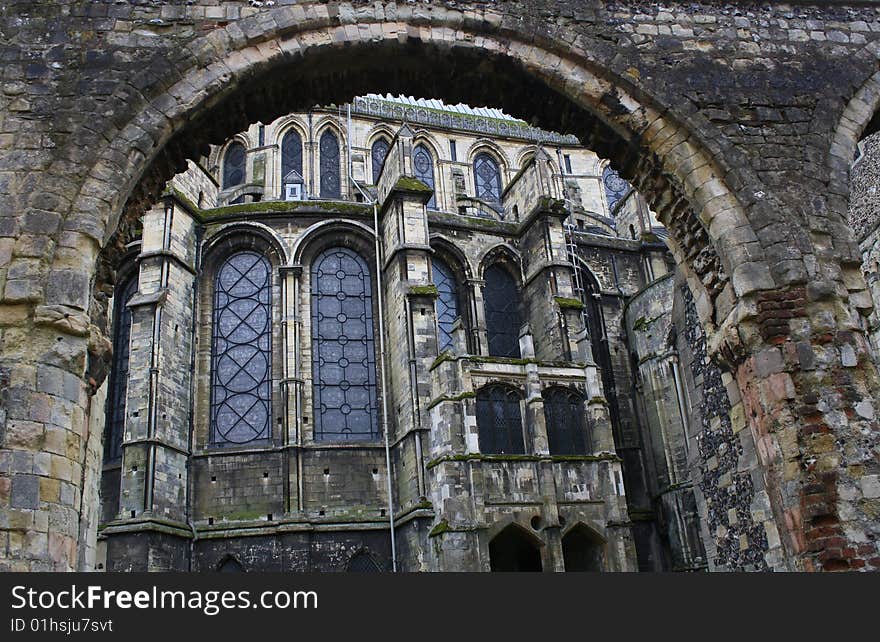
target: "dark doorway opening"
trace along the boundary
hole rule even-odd
[[[602,544],[598,537],[582,526],[576,526],[563,537],[562,543],[565,572],[602,572]]]
[[[538,572],[543,571],[540,552],[531,539],[515,526],[511,525],[506,528],[491,541],[489,545],[491,571],[496,572],[514,571],[521,572]]]

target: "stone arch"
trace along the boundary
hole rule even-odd
[[[345,567],[346,572],[367,573],[381,573],[383,569],[381,565],[365,546],[353,551],[346,562]]]
[[[477,272],[478,278],[482,279],[487,268],[497,263],[502,264],[511,274],[517,282],[518,286],[522,286],[523,280],[521,255],[518,250],[508,243],[503,243],[490,247],[482,257],[479,262]]]
[[[496,143],[490,139],[484,138],[480,138],[473,143],[468,150],[466,156],[468,164],[472,166],[475,158],[481,153],[487,153],[494,158],[498,165],[505,184],[501,186],[503,190],[510,176],[510,171],[513,166],[511,160],[505,151]]]
[[[302,265],[307,256],[313,255],[317,252],[312,248],[319,239],[326,236],[332,236],[337,232],[347,232],[361,238],[362,245],[356,246],[363,248],[363,251],[368,251],[371,257],[375,254],[375,236],[372,228],[357,222],[340,219],[328,219],[314,224],[307,228],[297,240],[291,252],[291,266]]]
[[[247,572],[245,568],[234,554],[228,553],[221,557],[215,565],[214,571],[219,572],[242,573]]]
[[[237,132],[227,140],[223,144],[212,149],[208,157],[209,161],[208,166],[214,178],[217,180],[218,184],[222,184],[222,179],[223,165],[228,149],[236,142],[244,146],[246,152],[252,147],[251,142],[245,132]]]
[[[76,163],[86,171],[69,178],[64,176],[74,155],[71,149],[59,150],[56,163],[45,173],[47,184],[62,179],[72,187],[72,205],[63,204],[65,241],[26,293],[18,283],[6,288],[31,302],[66,306],[82,322],[91,306],[89,279],[100,248],[110,239],[121,216],[130,219],[155,199],[164,182],[207,142],[221,140],[254,117],[266,121],[281,110],[267,97],[276,88],[250,92],[274,67],[324,55],[349,56],[395,46],[451,51],[462,60],[467,56],[455,43],[460,42],[516,77],[529,79],[545,95],[555,91],[568,99],[554,124],[579,131],[588,146],[612,156],[617,166],[667,219],[680,224],[670,226],[673,252],[698,296],[700,316],[713,333],[727,318],[739,320],[732,305],[722,317],[713,316],[713,301],[726,290],[734,301],[779,285],[767,262],[764,240],[755,236],[751,217],[764,216],[768,208],[752,207],[747,191],[763,185],[749,167],[732,167],[741,156],[683,99],[674,105],[649,94],[634,77],[596,64],[596,44],[584,39],[542,38],[540,42],[492,9],[481,10],[478,20],[454,9],[427,7],[417,20],[365,13],[358,20],[383,27],[379,35],[368,29],[352,29],[310,5],[279,7],[216,29],[190,43],[168,67],[171,71],[158,82],[152,67],[108,98],[108,109],[118,108],[114,123],[100,123],[102,133],[87,159]],[[465,89],[440,93],[468,99],[482,94],[464,78]],[[375,76],[364,75],[361,84],[348,85],[348,96],[364,91]],[[341,94],[325,87],[317,95],[328,100]],[[388,84],[406,81],[405,70],[389,77]],[[74,281],[78,287],[49,288],[47,284]],[[540,109],[533,104],[524,104],[521,113]],[[317,85],[304,83],[306,96]],[[799,248],[791,261],[802,262]],[[795,230],[786,232],[790,238],[800,238]],[[79,255],[75,266],[69,257]]]
[[[644,171],[651,188],[648,192],[666,204],[688,197],[708,222],[720,217],[725,225],[718,224],[719,240],[725,231],[749,225],[741,208],[722,182],[723,168],[714,169],[724,160],[700,147],[699,134],[675,122],[676,111],[667,105],[656,108],[642,90],[628,93],[633,87],[631,81],[594,67],[586,52],[575,46],[563,56],[548,43],[539,46],[509,37],[499,40],[469,24],[464,33],[479,40],[484,51],[525,66],[532,76],[540,78],[546,88],[563,93],[578,106],[602,115],[595,121],[571,118],[593,130],[584,142],[595,149],[608,148],[610,139],[623,135],[645,146],[650,159],[637,168],[631,149],[624,146],[615,154],[630,173]],[[201,56],[179,81],[166,93],[170,104],[160,120],[155,108],[136,113],[131,125],[141,131],[156,131],[154,140],[167,140],[182,127],[182,116],[196,108],[206,97],[228,98],[233,79],[255,70],[267,69],[289,54],[320,51],[353,44],[366,47],[361,37],[321,20],[292,20],[287,10],[270,11],[283,27],[266,38],[255,37],[246,43],[226,40],[222,29],[205,37],[206,41],[219,47],[220,54]],[[152,158],[154,172],[129,199],[129,209],[141,207],[175,168],[170,155],[185,155],[188,143],[176,135],[172,144],[162,146],[161,158]],[[111,208],[101,207],[92,229],[112,229],[123,204],[108,190],[95,169],[80,191],[80,202],[86,199],[90,205],[106,196]],[[455,21],[455,15],[433,16],[429,20],[434,26],[409,37],[413,42],[436,47],[447,25]],[[147,155],[138,155],[117,168],[124,185],[133,187],[132,178],[142,174],[134,165],[146,166]],[[406,22],[387,21],[388,33],[406,32]],[[185,102],[180,99],[184,87],[198,88],[197,98]],[[664,166],[668,173],[649,171],[647,163]],[[759,265],[762,255],[760,251],[750,270],[765,272]],[[692,258],[678,250],[676,259],[685,264]],[[666,185],[667,177],[673,177],[682,189]],[[677,208],[677,215],[683,215],[688,208],[683,201]],[[707,246],[716,234],[700,240]],[[249,25],[256,20],[243,19],[239,25]],[[73,210],[88,211],[92,208],[74,206]],[[222,85],[210,80],[223,77]],[[95,167],[107,168],[99,161]],[[710,309],[705,306],[707,320]]]
[[[607,543],[605,538],[597,531],[582,521],[579,521],[563,530],[561,540],[564,565],[566,572],[602,571],[604,564],[604,549]]]
[[[277,265],[282,266],[288,263],[288,254],[285,241],[279,236],[277,232],[267,225],[257,222],[232,222],[222,226],[206,238],[202,250],[203,257],[208,258],[224,244],[230,244],[237,245],[240,239],[251,236],[260,238],[274,254],[274,260]]]
[[[543,571],[543,565],[541,551],[545,544],[538,536],[515,521],[511,521],[490,538],[488,544],[490,563],[490,570],[495,571]]]
[[[464,280],[469,280],[474,278],[475,272],[470,258],[455,244],[439,234],[433,233],[430,237],[430,244],[433,250],[439,254],[442,258],[454,268],[458,268],[459,276]]]

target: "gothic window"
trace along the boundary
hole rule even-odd
[[[224,157],[223,172],[222,189],[226,189],[234,186],[243,184],[245,181],[245,148],[241,143],[233,142],[227,149]]]
[[[320,198],[340,198],[341,194],[340,161],[340,155],[338,137],[328,128],[322,135],[320,139]]]
[[[516,283],[507,270],[496,264],[486,269],[485,274],[484,301],[489,355],[516,358],[520,358],[519,334],[522,324],[520,293]]]
[[[496,204],[500,204],[502,191],[500,171],[497,163],[492,156],[487,153],[479,153],[474,160],[474,174],[476,197],[488,203]]]
[[[436,306],[438,329],[438,352],[452,348],[453,344],[452,329],[453,323],[459,315],[458,306],[458,287],[454,274],[447,264],[438,258],[432,258],[432,280],[438,292],[438,296],[436,300]]]
[[[383,138],[378,138],[373,144],[371,148],[371,154],[372,176],[373,184],[377,185],[379,180],[385,159],[389,150],[389,144],[387,140]]]
[[[378,438],[377,393],[371,278],[367,264],[360,255],[346,248],[331,248],[320,254],[315,260],[311,271],[312,341],[315,422],[314,429],[315,440],[358,441]]]
[[[295,170],[301,177],[303,172],[303,163],[302,140],[297,130],[291,129],[283,136],[281,147],[281,180],[282,190],[285,179],[290,172]],[[282,197],[285,195],[282,191]]]
[[[108,389],[104,457],[105,461],[118,461],[122,454],[122,443],[125,420],[127,383],[128,379],[130,336],[132,315],[127,303],[137,290],[137,277],[132,277],[117,289],[115,305],[114,338],[112,367]]]
[[[603,171],[603,183],[607,200],[608,201],[609,211],[613,209],[617,202],[626,195],[630,188],[630,184],[620,177],[616,170],[612,169],[610,166],[606,166]]]
[[[211,415],[212,444],[245,444],[269,439],[271,383],[271,269],[269,261],[263,255],[250,251],[242,251],[232,255],[222,263],[215,282],[212,339]]]
[[[476,409],[480,452],[486,454],[524,454],[524,442],[520,404],[521,396],[517,390],[511,387],[498,384],[483,387],[478,393],[476,399]]]
[[[560,388],[552,388],[544,392],[544,409],[550,453],[554,455],[579,455],[588,454],[589,449],[582,395],[574,391]]]
[[[428,150],[424,145],[418,145],[413,152],[413,164],[415,176],[433,190],[435,188],[433,164],[432,156]],[[427,204],[428,209],[437,209],[435,196],[433,193]]]

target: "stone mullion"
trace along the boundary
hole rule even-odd
[[[484,279],[473,279],[464,281],[470,292],[469,300],[472,323],[469,329],[471,334],[471,348],[474,354],[479,355],[486,355],[489,353],[488,348],[488,338],[486,325],[485,310],[483,291],[485,284]]]
[[[285,365],[283,394],[285,406],[284,435],[286,476],[285,485],[287,489],[285,512],[303,511],[303,464],[302,460],[303,430],[303,390],[304,382],[302,370],[301,338],[302,334],[301,303],[303,269],[301,265],[281,268],[284,293],[283,323],[284,343],[282,361]],[[295,504],[290,496],[295,494]]]

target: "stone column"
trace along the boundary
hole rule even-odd
[[[190,455],[193,302],[197,240],[195,219],[172,198],[167,198],[163,207],[154,208],[145,214],[142,249],[139,259],[139,290],[128,303],[132,310],[132,320],[129,379],[126,394],[126,409],[121,476],[120,511],[117,519],[102,531],[102,537],[107,538],[108,558],[114,561],[113,570],[182,570],[187,568],[189,529],[187,499],[188,469],[187,462]],[[134,539],[136,533],[151,533],[146,537]]]

